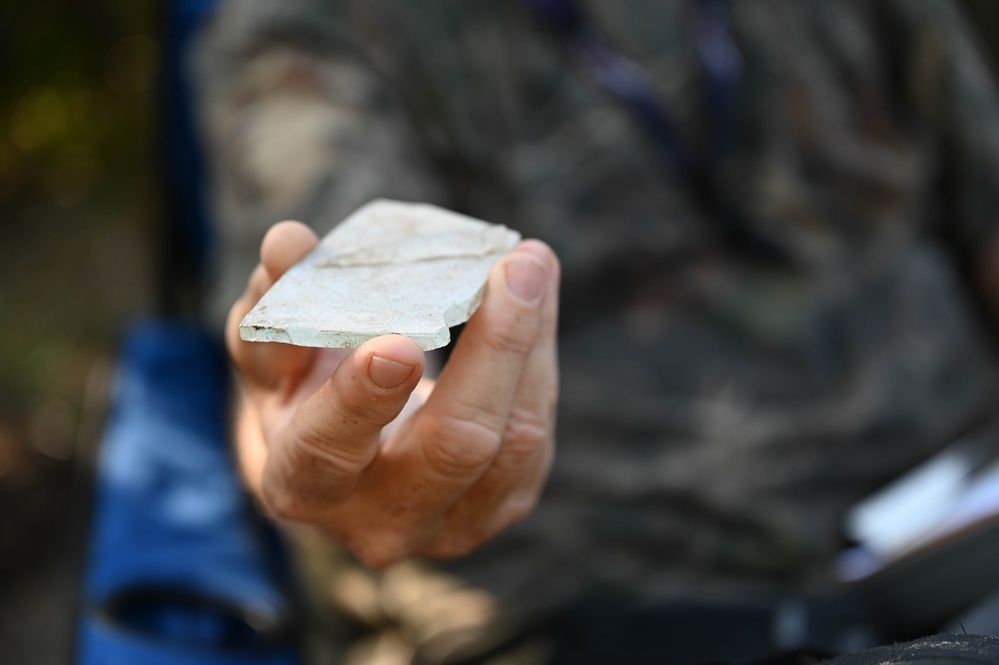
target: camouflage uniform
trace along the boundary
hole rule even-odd
[[[205,122],[215,165],[216,212],[224,242],[219,305],[227,308],[250,270],[262,230],[280,218],[301,218],[323,232],[357,205],[375,196],[430,201],[518,229],[552,244],[564,264],[561,343],[562,383],[557,462],[541,504],[531,517],[470,557],[447,564],[436,588],[488,591],[473,600],[484,618],[529,612],[592,593],[654,598],[808,588],[827,582],[841,515],[850,503],[928,455],[997,403],[999,364],[987,327],[959,266],[980,262],[994,235],[999,207],[999,98],[963,17],[946,0],[742,0],[730,3],[734,33],[745,67],[738,94],[736,148],[715,170],[723,189],[741,205],[755,232],[780,248],[786,262],[748,259],[723,239],[627,110],[595,85],[570,52],[521,3],[454,0],[232,0],[207,35],[198,58]],[[647,68],[657,95],[692,141],[706,134],[703,80],[691,39],[689,2],[678,0],[590,0],[584,3],[611,43]],[[370,576],[345,598],[372,598],[371,612],[386,614]]]

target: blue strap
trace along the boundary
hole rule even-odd
[[[589,19],[577,0],[525,0],[528,6],[568,48],[598,86],[625,106],[658,148],[668,165],[684,184],[686,189],[721,233],[723,238],[745,258],[759,259],[775,265],[791,263],[790,257],[778,244],[755,229],[740,206],[730,201],[727,193],[717,182],[712,164],[733,153],[737,144],[737,96],[743,70],[743,61],[732,34],[726,0],[693,0],[693,36],[705,83],[705,101],[709,116],[709,144],[699,151],[693,149],[684,138],[667,107],[656,94],[649,75],[641,65],[613,48]]]
[[[597,84],[628,107],[632,114],[658,146],[673,169],[687,179],[697,170],[704,168],[679,133],[669,110],[656,95],[645,68],[611,47],[583,12],[575,0],[527,0],[530,6],[559,37],[564,40]],[[736,95],[742,71],[742,59],[730,31],[728,12],[724,0],[697,0],[694,5],[694,35],[698,54],[706,82],[706,101],[710,111],[712,156],[721,157],[730,153],[735,147]]]
[[[736,145],[736,113],[738,88],[743,75],[743,63],[741,55],[732,35],[728,10],[725,0],[698,0],[695,21],[695,42],[707,85],[707,104],[711,115],[713,148],[717,157],[724,157],[732,152]]]

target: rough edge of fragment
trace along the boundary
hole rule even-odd
[[[443,326],[432,334],[408,334],[404,332],[383,331],[373,332],[340,332],[326,331],[306,332],[294,329],[265,327],[241,324],[239,330],[241,340],[251,342],[276,342],[305,347],[355,349],[368,340],[385,335],[398,335],[408,337],[417,343],[422,350],[429,351],[446,346],[451,338],[448,326]]]

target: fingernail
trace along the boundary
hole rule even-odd
[[[368,370],[369,377],[375,385],[383,389],[389,389],[397,387],[406,381],[414,371],[415,367],[377,356],[372,356],[369,361]]]
[[[519,259],[508,262],[505,269],[506,284],[511,294],[521,300],[532,304],[540,300],[545,288],[547,277],[547,273],[543,266],[533,260]]]

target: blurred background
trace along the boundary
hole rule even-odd
[[[153,257],[163,205],[157,175],[157,88],[162,64],[160,6],[131,0],[3,0],[0,4],[0,515],[0,651],[10,663],[66,663],[71,649],[75,595],[85,529],[89,459],[101,426],[112,350],[126,322],[156,310]]]
[[[164,76],[166,34],[164,3],[127,0],[0,0],[0,516],[0,652],[8,663],[65,663],[71,654],[78,583],[85,543],[90,471],[102,425],[117,339],[130,321],[155,314],[168,305],[162,276],[171,223],[169,195],[164,183]],[[994,58],[999,49],[999,1],[964,0]]]

